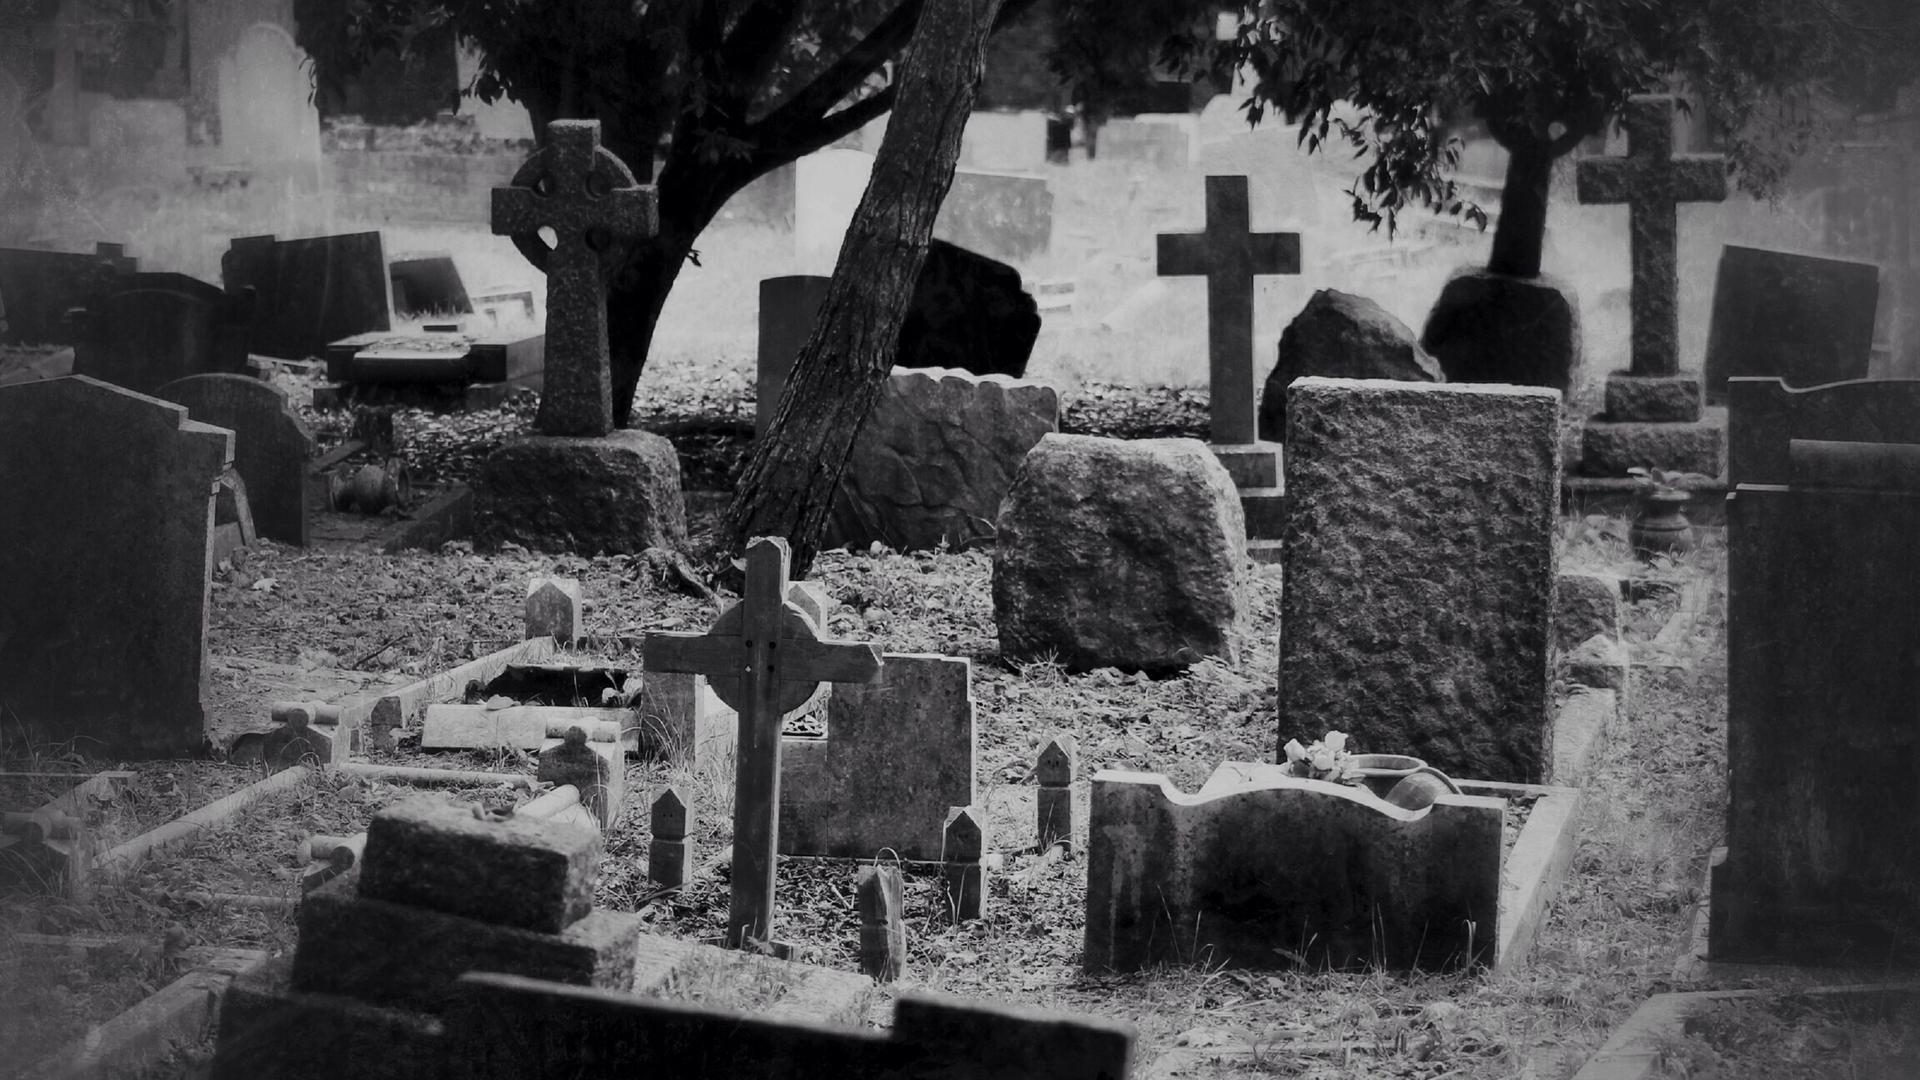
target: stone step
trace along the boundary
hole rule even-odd
[[[1284,494],[1276,487],[1242,488],[1240,498],[1245,516],[1248,539],[1278,540],[1282,537],[1286,519],[1286,506]]]
[[[1247,546],[1249,556],[1256,562],[1277,565],[1282,561],[1282,541],[1278,539],[1249,539]]]
[[[1269,442],[1256,442],[1245,444],[1213,444],[1211,448],[1228,472],[1236,486],[1243,489],[1254,488],[1272,488],[1281,486],[1281,444]]]

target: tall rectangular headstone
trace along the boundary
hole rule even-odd
[[[1805,387],[1861,379],[1867,375],[1879,296],[1879,268],[1872,264],[1729,245],[1724,247],[1718,266],[1705,364],[1707,401],[1724,404],[1729,377],[1782,377],[1792,386]]]
[[[1333,729],[1350,733],[1358,751],[1414,754],[1457,777],[1533,783],[1546,779],[1551,759],[1551,654],[1560,473],[1560,394],[1547,388],[1483,384],[1435,384],[1305,377],[1289,390],[1285,461],[1288,514],[1283,545],[1285,573],[1279,667],[1280,742]]]
[[[772,418],[791,366],[810,333],[831,279],[826,275],[802,274],[763,279],[760,283],[756,391],[755,435],[764,434]]]
[[[116,757],[175,757],[199,753],[205,742],[206,631],[215,482],[233,460],[233,434],[188,419],[185,408],[80,376],[0,387],[0,508],[0,647],[0,693],[15,715],[38,727],[38,743],[73,741],[87,753]]]
[[[392,287],[381,234],[377,231],[281,241],[270,235],[236,238],[222,259],[222,281],[229,290],[255,289],[253,350],[262,355],[290,359],[322,357],[330,343],[362,332],[391,329]]]
[[[1920,528],[1920,381],[1858,382],[1794,393],[1775,380],[1734,380],[1729,387],[1734,422],[1750,424],[1749,403],[1770,412],[1767,430],[1749,435],[1774,445],[1776,453],[1749,456],[1728,505],[1728,763],[1731,775],[1726,854],[1712,871],[1708,952],[1714,960],[1913,967],[1920,958],[1920,818],[1914,796],[1920,773],[1920,555],[1912,540]],[[1851,408],[1869,395],[1881,404],[1873,411]]]

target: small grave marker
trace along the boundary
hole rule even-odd
[[[872,645],[818,639],[811,618],[789,600],[789,548],[784,540],[762,536],[748,546],[746,587],[742,600],[720,616],[706,634],[649,631],[642,650],[645,670],[706,674],[717,696],[739,714],[731,892],[727,945],[769,941],[774,911],[774,876],[778,830],[781,743],[780,728],[784,714],[809,700],[821,682],[870,682],[882,671],[879,651]]]
[[[1069,734],[1060,734],[1050,739],[1042,748],[1035,769],[1035,776],[1039,786],[1036,802],[1037,814],[1037,846],[1041,854],[1056,843],[1071,845],[1073,837],[1073,806],[1071,785],[1078,768],[1076,740]]]
[[[655,799],[650,809],[649,878],[663,887],[678,887],[686,884],[691,866],[691,841],[687,838],[691,815],[687,794],[678,786],[668,786]]]
[[[538,576],[530,579],[525,605],[525,637],[530,639],[550,635],[557,643],[568,644],[582,637],[582,598],[580,585],[577,579]]]
[[[975,807],[954,807],[949,814],[944,828],[943,874],[949,907],[955,923],[981,917],[984,911],[986,830],[983,816]]]
[[[1208,176],[1206,180],[1206,230],[1197,234],[1159,234],[1156,271],[1162,276],[1205,276],[1207,280],[1211,441],[1225,446],[1255,443],[1257,399],[1253,368],[1254,284],[1255,275],[1298,274],[1301,268],[1300,238],[1297,233],[1252,233],[1246,176]]]
[[[516,172],[510,187],[493,190],[493,233],[509,236],[525,256],[548,273],[547,333],[549,360],[535,428],[543,434],[601,436],[613,430],[610,377],[607,364],[606,275],[627,241],[649,237],[658,225],[654,189],[639,186],[627,166],[600,145],[600,122],[593,120],[555,120],[548,125],[548,142]],[[543,226],[554,230],[558,245],[548,251],[537,233]]]
[[[898,867],[877,865],[860,868],[856,884],[857,902],[860,914],[860,955],[862,972],[881,983],[891,982],[899,978],[902,972],[906,953],[903,913],[903,877]]]

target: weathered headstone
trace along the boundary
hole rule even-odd
[[[625,164],[600,146],[599,121],[559,120],[549,123],[547,144],[519,169],[511,186],[494,191],[492,226],[495,234],[509,236],[527,258],[548,275],[548,368],[535,427],[541,434],[557,436],[603,436],[613,430],[606,324],[606,278],[629,242],[652,235],[658,213],[652,187],[640,187]],[[541,228],[553,229],[558,243],[550,250],[538,234]]]
[[[600,858],[600,843],[594,835],[521,816],[498,822],[482,820],[468,810],[427,797],[396,804],[378,813],[370,826],[359,889],[360,897],[416,906],[539,932],[556,933],[585,915],[592,908],[592,893]]]
[[[67,312],[85,307],[113,288],[115,278],[138,270],[138,260],[125,256],[123,244],[98,242],[92,254],[53,252],[28,249],[0,248],[0,297],[5,297],[4,319],[0,319],[0,345],[71,343],[78,328],[67,323]]]
[[[1113,1021],[933,995],[907,995],[896,1001],[892,1026],[884,1033],[795,1022],[620,994],[549,985],[510,976],[475,974],[462,979],[462,1002],[449,1018],[448,1041],[464,1050],[470,1080],[508,1080],[588,1069],[602,1075],[672,1075],[683,1080],[747,1080],[768,1075],[768,1063],[790,1063],[789,1074],[796,1077],[966,1077],[970,1080],[1127,1080],[1132,1062],[1133,1029]]]
[[[162,385],[155,396],[186,406],[191,419],[235,431],[234,466],[245,485],[246,496],[258,535],[303,547],[308,541],[308,514],[311,502],[310,458],[314,448],[313,436],[291,405],[286,390],[250,376],[224,373],[192,376]]]
[[[879,678],[870,684],[836,686],[827,703],[826,738],[783,737],[778,850],[785,855],[873,858],[888,849],[908,860],[937,861],[942,858],[943,830],[950,809],[975,802],[976,733],[969,660],[939,656],[889,653],[884,656]]]
[[[906,952],[903,912],[903,880],[898,866],[874,865],[860,868],[856,883],[856,900],[860,915],[860,962],[862,972],[881,984],[899,979],[903,970]]]
[[[1190,124],[1182,123],[1189,118],[1181,115],[1158,117],[1122,117],[1109,120],[1100,126],[1097,135],[1097,156],[1100,161],[1132,163],[1159,169],[1184,169],[1193,161],[1195,154],[1194,142],[1196,133]]]
[[[1329,289],[1317,290],[1281,335],[1275,365],[1267,377],[1259,399],[1258,438],[1271,441],[1285,440],[1286,388],[1297,378],[1310,375],[1343,378],[1376,378],[1426,382],[1446,381],[1436,361],[1419,345],[1411,329],[1370,299]]]
[[[930,242],[900,334],[895,367],[961,369],[976,375],[1003,374],[1018,378],[1023,376],[1041,326],[1035,299],[1023,290],[1020,273],[1011,266],[939,239]]]
[[[248,324],[254,302],[251,296],[224,291],[185,275],[172,273],[130,273],[115,277],[112,288],[72,318],[78,327],[73,372],[146,394],[170,382],[190,376],[213,373],[244,374],[249,349]]]
[[[14,509],[0,515],[0,605],[9,632],[0,636],[0,692],[16,715],[40,724],[43,743],[74,741],[88,752],[113,757],[178,757],[201,753],[206,741],[204,693],[213,488],[233,458],[232,433],[189,420],[184,408],[79,376],[0,388],[0,505]]]
[[[1880,291],[1877,265],[1730,245],[1723,248],[1718,267],[1705,364],[1707,401],[1725,402],[1727,378],[1734,376],[1781,377],[1791,386],[1806,387],[1866,378]]]
[[[1001,653],[1008,660],[1054,658],[1075,672],[1110,666],[1159,674],[1179,671],[1207,657],[1237,658],[1244,606],[1238,590],[1247,548],[1245,519],[1227,471],[1202,442],[1184,439],[1122,441],[1085,436],[1048,434],[1030,451],[999,511],[992,586]]]
[[[961,155],[958,164],[962,167],[987,170],[1038,171],[1046,165],[1047,114],[1037,111],[1004,112],[983,110],[974,112],[968,119],[962,138]]]
[[[983,917],[987,893],[985,860],[988,853],[988,836],[984,815],[980,808],[969,806],[956,806],[949,811],[944,826],[941,869],[947,910],[952,921],[956,923]]]
[[[394,312],[401,315],[438,315],[471,314],[474,308],[458,269],[451,256],[440,254],[396,258],[389,264]]]
[[[328,344],[359,333],[391,329],[391,284],[380,232],[366,232],[279,241],[270,235],[235,238],[222,258],[222,281],[229,291],[255,290],[251,348],[259,355],[301,360],[325,356]]]
[[[1038,787],[1036,799],[1036,819],[1037,849],[1042,852],[1057,843],[1073,844],[1073,800],[1071,787],[1078,769],[1077,743],[1070,734],[1062,734],[1049,739],[1040,751],[1034,772]]]
[[[881,672],[879,651],[870,645],[820,640],[810,617],[789,599],[788,548],[783,540],[762,536],[748,546],[746,587],[741,601],[720,616],[707,633],[649,632],[643,645],[645,670],[706,674],[720,699],[739,712],[731,884],[727,944],[737,948],[748,942],[769,943],[774,917],[774,871],[779,830],[781,775],[781,722],[786,713],[810,700],[821,682],[869,682]]]
[[[958,167],[947,197],[942,201],[934,232],[936,238],[999,260],[1025,261],[1043,257],[1050,249],[1053,227],[1053,196],[1046,176]]]
[[[810,333],[831,278],[823,275],[793,275],[764,279],[760,282],[756,390],[755,436],[765,433],[784,388],[787,374]]]
[[[1300,243],[1298,233],[1252,233],[1245,176],[1208,176],[1206,183],[1206,232],[1195,234],[1162,234],[1157,237],[1157,272],[1162,276],[1206,276],[1210,439],[1218,445],[1252,444],[1256,439],[1256,397],[1253,372],[1254,276],[1300,273]]]
[[[1829,966],[1911,967],[1920,959],[1920,815],[1914,814],[1916,701],[1920,694],[1920,558],[1912,539],[1920,524],[1920,381],[1855,382],[1797,391],[1776,379],[1734,378],[1728,387],[1734,431],[1757,451],[1736,456],[1735,486],[1728,508],[1728,764],[1732,775],[1725,856],[1712,868],[1709,950],[1712,960],[1797,962]]]
[[[1133,971],[1163,963],[1242,967],[1453,969],[1494,963],[1498,929],[1504,812],[1501,799],[1447,794],[1422,811],[1405,811],[1353,786],[1276,775],[1280,767],[1269,765],[1244,778],[1226,765],[1195,795],[1182,794],[1160,774],[1104,770],[1092,779],[1084,965],[1089,972]]]
[[[994,536],[992,522],[1029,450],[1058,427],[1058,396],[1052,387],[1001,376],[978,377],[952,370],[910,370],[892,374],[857,438],[829,517],[825,544],[863,549],[877,541],[899,551],[933,549],[945,543],[957,548]]]
[[[559,643],[570,644],[583,635],[583,597],[578,579],[538,576],[530,579],[525,604],[525,638],[551,636]]]
[[[1280,728],[1348,731],[1361,751],[1412,754],[1458,777],[1536,783],[1546,778],[1551,750],[1551,654],[1558,506],[1560,395],[1546,388],[1313,378],[1296,380],[1289,393],[1286,489],[1290,505],[1285,544],[1279,674]]]
[[[650,831],[648,853],[648,877],[657,884],[666,887],[684,886],[692,871],[692,841],[688,838],[691,810],[686,792],[676,786],[667,786],[654,800],[650,808]]]

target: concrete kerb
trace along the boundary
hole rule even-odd
[[[218,1015],[218,1005],[235,973],[267,957],[261,950],[187,950],[182,957],[194,967],[171,983],[55,1053],[26,1074],[46,1080],[104,1080],[114,1077],[141,1075],[164,1059],[176,1047],[198,1044],[207,1038]]]
[[[1584,796],[1578,788],[1460,780],[1458,784],[1465,794],[1510,798],[1532,795],[1537,798],[1503,867],[1495,959],[1490,974],[1499,975],[1515,972],[1527,963],[1552,905],[1564,885],[1577,841],[1578,812]]]

